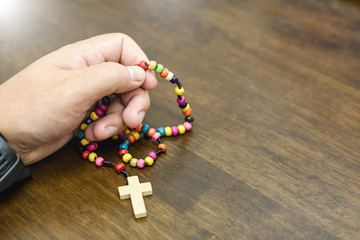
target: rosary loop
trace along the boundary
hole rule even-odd
[[[95,151],[98,147],[98,143],[94,142],[89,142],[85,137],[84,132],[88,125],[106,115],[106,111],[110,103],[110,98],[107,96],[102,98],[99,102],[95,110],[84,121],[80,126],[81,131],[79,132],[78,137],[80,141],[81,151],[81,157],[86,160],[93,162],[99,167],[103,166],[114,167],[116,173],[125,175],[130,185],[129,179],[132,178],[129,173],[125,170],[125,163],[129,163],[131,167],[142,169],[147,166],[152,166],[161,153],[166,152],[167,148],[162,139],[164,137],[170,137],[184,134],[192,128],[191,122],[193,122],[192,111],[189,104],[183,95],[184,93],[184,89],[177,76],[176,76],[161,64],[154,61],[146,62],[147,61],[142,61],[137,65],[146,71],[149,70],[153,70],[163,78],[172,83],[177,85],[175,89],[175,93],[177,96],[177,102],[185,118],[185,123],[175,126],[160,127],[156,129],[151,127],[147,124],[141,124],[135,128],[128,128],[119,134],[112,137],[114,139],[121,139],[118,153],[122,161],[123,162],[115,163],[110,161],[106,161],[103,157],[99,156]],[[131,144],[140,139],[142,135],[145,138],[149,138],[153,141],[158,144],[156,151],[149,152],[146,157],[138,159],[133,157],[128,150]],[[141,201],[138,199],[136,200],[131,197],[135,216],[136,218],[146,216],[146,210],[141,196]],[[152,194],[151,186],[146,186],[146,190],[140,188],[138,179],[132,180],[130,182],[135,182],[137,185],[136,189],[144,195]],[[131,195],[127,194],[130,189],[122,190],[127,186],[119,187],[120,197],[123,200]],[[134,206],[134,202],[143,202],[138,205]]]

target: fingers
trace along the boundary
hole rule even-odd
[[[115,62],[127,66],[132,66],[139,63],[144,60],[148,62],[148,58],[135,41],[127,35],[119,33],[114,33],[110,34],[104,34],[71,44],[64,47],[55,52],[56,56],[51,59],[56,59],[56,63],[61,69],[72,70],[79,69],[107,62]],[[149,71],[146,76],[146,80],[143,86],[144,89],[152,89],[156,87],[157,83],[154,73]]]
[[[121,98],[123,103],[126,107],[122,115],[123,119],[127,127],[133,128],[137,127],[143,121],[144,117],[150,106],[150,98],[147,91],[140,88],[135,90],[134,90],[121,95]]]
[[[113,136],[121,132],[127,127],[134,128],[138,126],[143,121],[144,117],[150,106],[150,99],[148,93],[144,90],[140,88],[126,93],[121,95],[122,102],[118,97],[114,99],[107,110],[107,114],[104,118],[100,119],[94,123],[90,124],[86,129],[85,134],[86,138],[90,141],[99,141],[104,140]]]
[[[95,102],[105,96],[115,93],[121,93],[128,92],[140,87],[143,83],[145,79],[145,71],[137,66],[125,66],[117,63],[107,62],[70,72],[67,81],[66,89],[65,90],[67,94],[74,94],[78,100],[82,104],[86,103],[86,107],[88,108]]]

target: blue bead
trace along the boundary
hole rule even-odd
[[[173,83],[177,83],[178,81],[178,77],[174,75],[171,81],[169,82]]]
[[[182,109],[186,107],[188,103],[187,102],[186,100],[184,104],[179,104],[179,107]]]
[[[123,143],[128,145],[128,146],[132,143],[127,139],[123,139],[122,142]]]
[[[107,95],[105,98],[104,96],[101,100],[101,102],[105,105],[109,105],[110,103],[110,99]]]
[[[121,145],[120,143],[119,150],[122,149],[128,149],[129,147],[127,144],[123,143]]]
[[[92,123],[93,121],[90,117],[88,118],[83,122],[88,125]]]
[[[165,136],[165,131],[164,127],[160,127],[157,129],[157,133],[158,131],[161,135],[161,137]]]
[[[79,140],[80,139],[82,139],[86,136],[84,136],[84,131],[80,131],[78,135]]]
[[[142,132],[146,134],[148,131],[150,127],[148,124],[143,124],[142,131]]]

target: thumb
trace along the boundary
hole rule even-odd
[[[70,84],[71,89],[78,91],[81,96],[80,98],[92,105],[94,102],[103,97],[115,93],[122,93],[131,91],[141,86],[145,79],[145,71],[141,68],[137,66],[125,66],[121,64],[113,62],[107,62],[76,70],[71,70],[72,72],[70,78]]]

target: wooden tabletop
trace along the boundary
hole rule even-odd
[[[360,239],[360,2],[347,0],[319,1],[304,0],[212,1],[197,0],[167,1],[119,1],[113,0],[95,1],[56,1],[38,0],[29,2],[5,1],[0,18],[0,70],[2,82],[40,57],[66,44],[107,32],[123,32],[134,38],[150,58],[158,61],[173,71],[182,82],[195,119],[192,131],[183,135],[164,139],[168,149],[151,168],[134,169],[127,165],[130,174],[139,176],[140,182],[151,182],[154,195],[144,197],[148,217],[139,219],[134,219],[130,200],[119,200],[118,187],[126,184],[125,179],[109,168],[99,168],[80,158],[75,139],[57,152],[32,167],[32,177],[1,195],[0,202],[0,239]],[[150,93],[152,104],[145,121],[155,127],[177,125],[184,121],[176,102],[172,85],[159,79],[158,88]],[[110,140],[101,144],[101,153],[108,159],[115,162],[120,161],[117,154],[118,142]],[[129,148],[134,156],[143,157],[157,146],[144,139]]]

